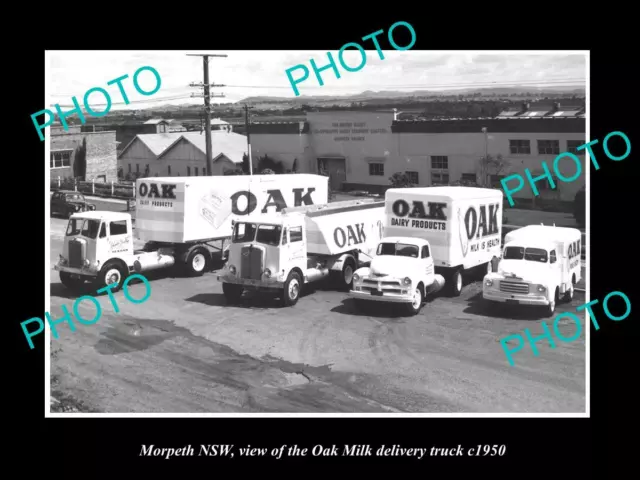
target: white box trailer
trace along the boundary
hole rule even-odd
[[[582,235],[579,229],[539,225],[530,225],[509,232],[505,237],[503,252],[497,271],[486,275],[483,284],[483,298],[490,301],[521,305],[544,306],[549,317],[553,315],[558,301],[572,302],[575,286],[581,279],[581,267]]]
[[[328,178],[323,176],[308,174],[177,177],[144,178],[136,180],[136,231],[138,239],[149,242],[184,243],[231,237],[233,221],[250,214],[278,212],[285,208],[304,205],[323,204],[328,202]]]
[[[384,202],[365,199],[286,209],[280,214],[256,217],[249,216],[235,223],[227,264],[218,278],[223,284],[223,292],[230,303],[237,302],[245,289],[270,291],[280,298],[285,306],[296,305],[303,284],[321,280],[331,274],[339,288],[348,289],[352,286],[353,274],[359,265],[361,253],[370,258],[383,235],[384,225]]]
[[[96,211],[73,215],[70,219],[62,254],[55,269],[59,271],[62,283],[69,288],[76,288],[88,280],[97,283],[98,288],[115,283],[120,287],[125,277],[132,272],[142,273],[152,270],[178,265],[190,276],[201,276],[211,264],[212,254],[224,249],[224,239],[231,238],[233,221],[245,217],[279,212],[288,207],[328,203],[328,177],[303,173],[281,175],[170,177],[141,178],[136,181],[136,237],[147,243],[142,250],[134,249],[133,240],[134,230],[131,216],[126,213],[104,212]],[[212,244],[223,239],[223,247]]]
[[[499,258],[501,249],[503,192],[497,189],[491,189],[457,186],[410,188],[394,188],[387,190],[385,197],[385,207],[386,217],[385,236],[414,237],[426,239],[430,244],[436,272],[444,277],[447,289],[454,295],[460,295],[463,284],[463,274],[480,267],[490,272],[493,258]]]

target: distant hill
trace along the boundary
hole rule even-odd
[[[303,95],[296,97],[281,97],[259,96],[246,98],[236,103],[273,103],[277,102],[303,104],[311,102],[318,102],[337,101],[341,102],[350,101],[363,101],[377,99],[395,99],[421,97],[454,96],[460,95],[469,96],[477,95],[484,96],[490,96],[534,93],[538,95],[550,94],[555,95],[561,94],[570,95],[585,95],[585,88],[573,86],[560,86],[551,88],[545,87],[515,87],[473,88],[440,91],[420,90],[404,92],[398,91],[365,91],[361,93],[341,96],[333,95],[317,95],[311,96]]]

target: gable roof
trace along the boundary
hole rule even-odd
[[[245,136],[236,133],[232,133],[221,130],[222,131],[211,131],[212,158],[215,159],[223,155],[236,164],[241,164],[243,156],[247,150],[247,141]],[[159,158],[163,156],[182,140],[189,142],[196,148],[206,155],[206,137],[204,133],[196,132],[180,132],[174,142],[166,147],[165,150],[157,157]]]
[[[158,124],[163,123],[167,124],[169,123],[168,121],[161,118],[157,118],[155,119],[151,119],[144,122],[144,124]]]
[[[178,140],[184,132],[174,132],[170,133],[138,134],[122,149],[118,156],[119,159],[135,141],[140,141],[157,157],[164,153],[166,149]]]

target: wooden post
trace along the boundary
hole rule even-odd
[[[92,194],[95,194],[95,179],[92,179]]]
[[[115,182],[111,181],[111,194],[112,196],[116,195],[114,193],[114,183]]]
[[[74,178],[74,191],[78,192],[78,182],[77,178]]]
[[[58,176],[58,188],[62,187],[61,186],[61,178],[62,177]]]

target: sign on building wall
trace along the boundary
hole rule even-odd
[[[379,134],[386,134],[390,132],[385,128],[368,128],[367,122],[334,122],[331,129],[317,129],[313,130],[313,134],[322,135],[337,135],[332,139],[337,142],[352,141],[365,141],[366,135]]]

